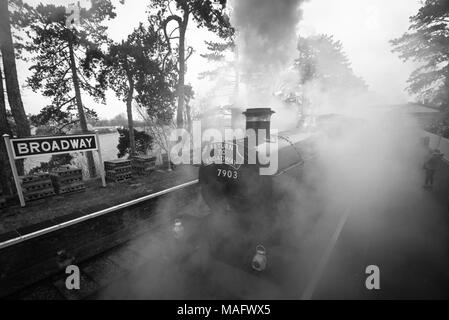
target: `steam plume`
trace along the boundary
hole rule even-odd
[[[273,85],[285,69],[292,65],[294,59],[297,54],[296,45],[297,38],[296,33],[296,28],[302,17],[300,6],[304,0],[284,0],[280,1],[270,0],[247,0],[243,1],[234,1],[233,5],[232,22],[237,31],[237,43],[239,51],[239,68],[247,83],[249,77],[257,86],[257,95],[245,98],[252,101],[266,101],[267,95],[273,92]],[[260,91],[264,92],[263,97]]]

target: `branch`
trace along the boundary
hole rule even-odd
[[[179,25],[178,27],[177,27],[171,31],[170,35],[168,36],[171,37],[172,37],[172,35],[175,31],[180,29]]]
[[[68,67],[61,77],[58,82],[57,87],[59,87],[59,86],[64,80],[69,70],[70,72],[71,68],[69,67]]]
[[[177,21],[178,23],[178,27],[180,27],[182,23],[182,18],[176,15],[172,15],[170,16],[169,16],[164,20],[162,24],[162,28],[164,32],[164,35],[166,39],[169,49],[171,52],[170,37],[168,36],[167,27],[168,23],[172,21]]]
[[[75,120],[70,121],[62,126],[57,128],[58,130],[59,131],[60,131],[66,127],[66,126],[77,123],[81,120],[78,119],[73,119]]]
[[[61,44],[53,54],[55,55],[68,48],[69,46],[69,45],[64,43],[62,44]]]
[[[65,105],[73,101],[74,99],[75,101],[75,97],[72,97],[72,98],[68,100],[62,104],[58,106],[59,109],[63,107]]]
[[[187,50],[188,52],[188,54],[186,58],[185,57],[185,61],[186,63],[189,58],[190,58],[194,51],[193,47],[189,46]]]

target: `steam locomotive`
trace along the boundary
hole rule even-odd
[[[320,136],[320,132],[302,128],[271,135],[270,120],[274,112],[269,108],[248,109],[243,113],[246,117],[246,125],[247,135],[242,139],[222,142],[206,150],[211,159],[218,159],[222,161],[203,162],[199,169],[199,182],[203,199],[213,212],[204,218],[200,230],[212,252],[219,252],[219,258],[227,257],[225,262],[240,266],[250,265],[253,258],[253,269],[260,271],[264,269],[257,260],[265,250],[264,246],[269,250],[287,245],[286,228],[295,212],[294,206],[287,205],[295,196],[304,174],[304,164],[315,157],[315,140]],[[277,164],[274,157],[267,157],[271,162],[261,161],[260,152],[266,152],[267,147],[271,155],[277,151]],[[261,169],[272,170],[270,175],[261,174]],[[254,137],[247,136],[249,132],[255,133]],[[265,132],[265,136],[259,134],[262,128]],[[258,253],[253,257],[256,246]]]
[[[318,116],[314,122],[314,128],[299,128],[274,134],[270,132],[270,119],[274,112],[269,108],[248,109],[243,113],[246,117],[246,130],[252,130],[256,133],[263,129],[266,134],[265,138],[259,135],[255,137],[255,145],[248,142],[248,137],[238,140],[226,141],[217,147],[206,149],[212,153],[207,155],[217,160],[216,152],[223,157],[217,162],[203,162],[199,170],[199,179],[202,196],[214,213],[223,214],[231,210],[240,216],[257,216],[272,215],[272,205],[285,196],[285,190],[290,190],[303,179],[305,161],[312,161],[316,156],[315,148],[318,140],[324,136],[335,137],[343,134],[341,129],[353,124],[354,120],[341,115],[331,114]],[[265,150],[265,147],[274,148],[278,155],[275,171],[268,175],[260,175],[260,169],[271,165],[259,163],[259,149]],[[256,148],[256,162],[250,163],[250,152]],[[239,156],[243,160],[238,163]]]
[[[265,211],[269,206],[273,193],[277,189],[274,184],[284,176],[300,178],[303,164],[304,164],[304,153],[311,140],[312,134],[298,130],[272,135],[270,131],[270,118],[273,113],[270,108],[260,108],[258,109],[249,109],[244,113],[247,119],[246,124],[246,130],[253,130],[256,135],[254,138],[255,142],[251,143],[248,136],[243,139],[224,142],[220,145],[216,145],[212,148],[206,149],[212,159],[217,159],[217,153],[220,161],[209,163],[203,163],[199,170],[199,179],[204,200],[211,208],[213,212],[221,213],[231,210],[240,213],[246,212]],[[260,175],[261,169],[270,165],[261,163],[259,150],[261,146],[269,148],[275,148],[278,153],[277,162],[277,168],[269,175]],[[265,137],[256,134],[263,129],[265,132]],[[251,152],[253,152],[253,161],[250,160]]]
[[[276,134],[271,133],[270,122],[274,112],[269,108],[246,109],[244,113],[246,120],[246,129],[258,133],[261,129],[265,130],[266,136],[257,135],[255,145],[250,145],[248,136],[240,140],[226,141],[217,147],[205,150],[211,150],[210,157],[222,156],[221,162],[203,162],[199,169],[199,181],[203,198],[213,213],[206,218],[206,226],[201,230],[208,230],[211,238],[219,237],[220,232],[226,238],[240,238],[244,237],[254,244],[271,242],[279,244],[285,232],[285,226],[295,212],[296,208],[287,204],[294,202],[297,197],[298,189],[304,178],[306,163],[313,163],[317,155],[316,148],[317,142],[325,136],[333,138],[342,135],[349,126],[360,124],[358,120],[335,114],[328,114],[315,117],[314,128],[306,128],[302,127]],[[261,175],[259,170],[271,164],[260,163],[258,154],[255,163],[250,161],[250,153],[255,148],[257,153],[260,148],[268,145],[276,150],[278,154],[276,170],[269,175]],[[222,232],[221,225],[231,224],[231,227]],[[243,162],[237,163],[239,157],[243,158]]]

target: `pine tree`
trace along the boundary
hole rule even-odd
[[[364,92],[367,90],[367,86],[362,78],[356,76],[351,68],[351,64],[343,49],[342,42],[334,40],[333,36],[325,35],[318,35],[309,37],[299,37],[298,44],[299,57],[295,60],[296,67],[299,72],[299,84],[303,91],[303,103],[308,104],[311,96],[318,96],[321,100],[324,96],[335,103],[340,102],[344,102],[346,98],[351,98],[354,93]],[[313,91],[312,95],[309,91]]]
[[[41,91],[43,95],[52,98],[52,104],[43,108],[38,116],[33,119],[40,123],[52,122],[59,124],[59,129],[78,122],[83,133],[88,132],[87,123],[87,118],[95,117],[96,113],[84,105],[82,99],[82,93],[90,94],[97,102],[104,102],[106,88],[95,82],[96,73],[95,60],[91,56],[89,67],[83,69],[87,52],[94,50],[99,51],[102,45],[107,45],[110,41],[106,35],[107,28],[101,23],[107,19],[115,18],[114,7],[109,0],[92,0],[90,9],[79,8],[80,24],[75,27],[66,11],[66,7],[62,6],[39,4],[24,20],[18,19],[16,24],[21,26],[31,40],[23,46],[31,55],[33,75],[28,79],[28,83],[34,91]],[[95,176],[95,167],[92,152],[87,152],[88,167],[91,178]]]
[[[411,94],[416,94],[421,102],[430,104],[441,107],[445,110],[449,110],[449,1],[445,0],[426,0],[423,4],[418,13],[410,18],[410,23],[409,32],[405,33],[402,37],[392,40],[391,43],[394,47],[393,52],[398,53],[404,61],[412,61],[421,64],[410,76],[408,82],[409,83],[408,90]]]

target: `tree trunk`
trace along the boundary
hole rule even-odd
[[[134,131],[133,120],[132,109],[132,105],[134,89],[134,82],[131,75],[130,75],[128,71],[127,70],[127,74],[129,86],[129,90],[127,98],[127,116],[128,120],[129,136],[130,156],[134,156],[136,153],[136,148]]]
[[[10,18],[9,19],[8,0],[0,0],[0,46],[3,62],[5,76],[5,80],[9,105],[17,128],[17,135],[20,137],[26,137],[31,135],[30,126],[26,115],[21,97],[20,89],[18,81],[16,63],[11,31]],[[17,161],[17,170],[20,175],[24,174],[23,161]]]
[[[4,195],[9,195],[13,194],[12,183],[11,179],[12,175],[11,169],[3,136],[5,134],[11,135],[11,131],[7,120],[6,105],[5,97],[4,92],[2,70],[0,66],[0,186]]]
[[[185,10],[184,14],[183,21],[180,25],[180,29],[179,30],[180,34],[179,41],[179,78],[177,91],[178,95],[177,121],[177,127],[181,129],[184,125],[184,121],[183,119],[185,100],[185,92],[184,88],[185,84],[185,36],[187,28],[189,16],[189,12]]]
[[[79,81],[77,72],[77,68],[74,54],[73,41],[72,39],[73,35],[72,33],[69,38],[69,46],[70,66],[71,70],[75,93],[75,98],[77,106],[79,116],[80,126],[83,133],[89,133],[88,128],[81,96]],[[96,171],[95,164],[93,156],[92,151],[86,152],[88,171],[91,178],[94,178],[96,175]]]
[[[7,92],[10,109],[16,123],[17,129],[17,134],[21,137],[31,136],[30,127],[23,105],[18,81],[17,72],[14,49],[13,45],[7,0],[0,0],[0,39],[1,51],[3,58],[3,62]]]

